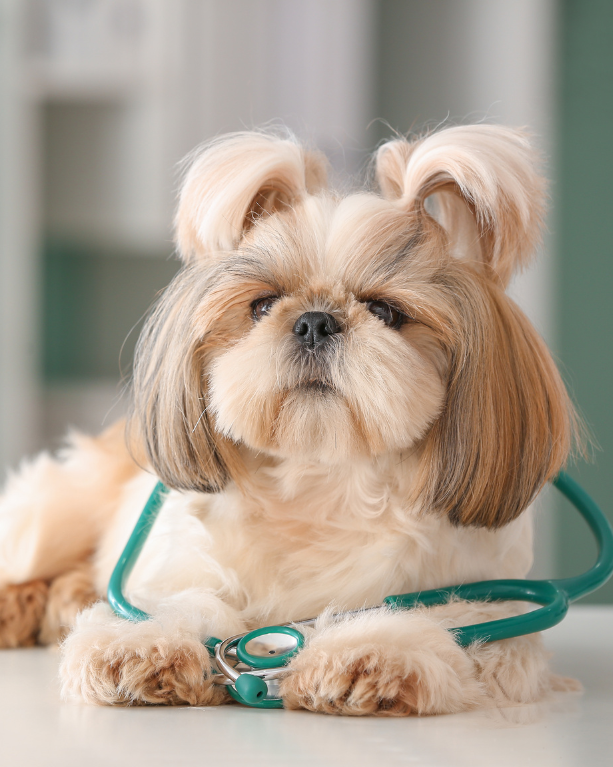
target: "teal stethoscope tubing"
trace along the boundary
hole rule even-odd
[[[463,647],[475,641],[488,642],[534,633],[554,626],[564,618],[571,602],[594,591],[605,583],[613,572],[613,530],[599,507],[580,485],[562,471],[552,483],[576,508],[586,521],[597,541],[598,555],[594,566],[581,575],[568,578],[544,580],[517,580],[513,579],[484,581],[419,592],[387,596],[383,602],[396,609],[409,609],[418,605],[432,606],[444,604],[453,599],[477,601],[528,601],[541,606],[527,613],[498,620],[452,629],[456,640]],[[169,491],[162,483],[158,482],[147,502],[111,576],[107,592],[109,603],[116,614],[131,621],[147,620],[150,616],[127,601],[124,595],[124,588]],[[212,636],[205,644],[212,654],[220,641]]]
[[[597,560],[592,568],[580,575],[561,579],[538,580],[508,579],[485,581],[408,594],[387,596],[384,602],[402,609],[408,609],[417,605],[430,606],[444,604],[452,598],[481,601],[526,601],[542,605],[537,609],[520,615],[474,625],[453,629],[457,642],[465,647],[475,641],[491,642],[541,631],[558,624],[566,614],[570,603],[594,591],[604,584],[613,575],[613,529],[599,507],[580,485],[564,472],[560,473],[552,483],[575,507],[582,515],[596,539],[598,550]]]

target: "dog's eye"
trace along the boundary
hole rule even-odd
[[[403,314],[393,307],[382,301],[368,301],[366,304],[367,309],[373,314],[383,321],[385,324],[394,329],[398,329],[402,325],[406,318],[404,314]]]
[[[255,320],[259,320],[270,312],[274,303],[278,300],[278,296],[268,296],[263,298],[258,299],[251,304],[252,310],[252,315]]]

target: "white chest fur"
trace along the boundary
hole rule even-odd
[[[444,517],[409,507],[404,498],[410,468],[396,460],[356,463],[334,469],[313,465],[292,465],[287,462],[258,469],[241,492],[234,484],[218,495],[171,492],[128,584],[131,598],[153,600],[191,588],[209,589],[240,612],[250,625],[310,618],[329,604],[343,610],[379,603],[386,595],[492,578],[525,577],[532,563],[532,525],[530,514],[525,514],[498,531],[455,527]],[[154,483],[152,476],[143,474],[127,486],[124,499],[100,549],[97,560],[97,586],[103,593],[112,569]]]

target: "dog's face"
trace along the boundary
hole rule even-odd
[[[210,300],[227,309],[219,320],[226,332],[211,355],[209,409],[217,428],[230,439],[260,451],[334,464],[357,455],[373,455],[410,448],[420,440],[440,411],[444,399],[447,362],[432,316],[432,305],[425,306],[436,269],[430,241],[421,234],[418,221],[399,212],[389,202],[365,193],[338,200],[326,195],[311,196],[281,214],[265,216],[246,236],[237,251],[225,263],[226,272]]]
[[[215,491],[231,478],[240,481],[243,447],[278,457],[335,464],[356,458],[412,451],[421,465],[415,491],[427,505],[447,512],[455,522],[493,526],[507,522],[523,510],[543,483],[558,470],[568,451],[571,408],[552,361],[531,325],[502,291],[514,270],[530,256],[538,232],[542,191],[528,146],[521,134],[489,126],[450,129],[413,144],[396,140],[378,150],[377,177],[382,194],[364,193],[341,197],[327,191],[321,158],[306,154],[296,143],[260,134],[235,135],[211,144],[196,160],[185,179],[177,221],[178,244],[186,264],[153,312],[141,339],[135,371],[135,419],[157,473],[171,486]],[[429,213],[428,199],[437,206],[438,215]]]

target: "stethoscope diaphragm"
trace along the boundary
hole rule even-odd
[[[237,648],[237,656],[240,661],[256,669],[276,668],[285,664],[304,646],[304,637],[299,631],[289,626],[270,626],[249,632],[239,642]]]

